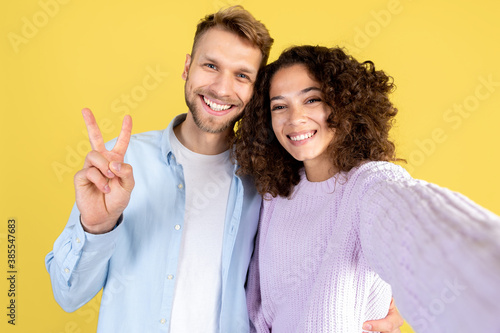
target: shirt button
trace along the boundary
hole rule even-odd
[[[80,243],[81,242],[79,238],[77,236],[76,241],[78,243]]]
[[[65,273],[69,273],[71,271],[67,268],[65,268],[64,271]]]
[[[160,321],[161,324],[165,324],[166,322],[166,320],[162,318]]]
[[[178,188],[181,189],[183,188],[183,184],[181,182],[179,185],[178,183]]]
[[[171,280],[175,277],[171,274],[170,274],[166,277],[170,280]]]
[[[182,227],[178,224],[177,225],[176,224],[174,228],[176,229],[174,230],[180,230],[181,228]]]

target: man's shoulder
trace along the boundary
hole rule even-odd
[[[162,130],[155,130],[144,132],[133,134],[131,137],[131,141],[129,142],[136,144],[159,144],[163,135],[166,130],[164,129]]]
[[[155,146],[160,147],[161,139],[165,131],[166,130],[155,130],[151,131],[139,133],[131,135],[129,145],[127,149],[127,152],[132,149],[140,149],[145,146]],[[115,138],[105,143],[108,150],[112,149],[116,142],[118,138]]]

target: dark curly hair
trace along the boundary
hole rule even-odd
[[[234,139],[235,149],[234,156],[240,165],[239,174],[253,175],[258,192],[262,194],[269,193],[274,197],[278,195],[288,197],[300,180],[299,170],[303,167],[303,162],[295,160],[281,145],[275,137],[272,129],[269,92],[271,80],[278,70],[297,64],[303,64],[312,76],[320,85],[326,103],[333,109],[327,120],[328,126],[335,130],[334,138],[328,148],[333,167],[339,171],[347,171],[365,161],[396,161],[395,146],[389,139],[389,131],[397,111],[388,97],[395,87],[392,79],[382,71],[376,69],[371,61],[359,62],[340,48],[330,48],[318,46],[295,46],[284,51],[276,61],[268,65],[260,72],[256,82],[254,95],[247,105],[241,118]]]

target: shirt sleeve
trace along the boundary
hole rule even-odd
[[[104,234],[96,235],[85,232],[80,222],[80,214],[75,203],[66,227],[54,243],[53,251],[47,254],[45,260],[46,268],[50,275],[54,296],[59,305],[67,312],[73,312],[93,298],[103,286],[106,280],[108,269],[108,263],[115,248],[116,242],[121,226],[117,226],[114,230]]]
[[[386,166],[361,172],[356,182],[359,186],[360,235],[363,251],[370,265],[392,287],[396,304],[403,316],[417,332],[493,332],[498,330],[497,318],[500,311],[500,287],[498,281],[500,274],[500,218],[460,194],[433,184],[411,178],[403,169],[394,165]]]

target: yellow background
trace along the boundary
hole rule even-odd
[[[118,135],[122,116],[127,108],[134,121],[134,133],[165,127],[176,114],[186,112],[181,74],[186,53],[190,51],[196,24],[201,17],[225,5],[241,4],[266,24],[275,40],[271,61],[286,46],[305,43],[347,46],[352,54],[360,60],[370,60],[394,77],[398,88],[392,98],[400,110],[393,135],[397,142],[400,156],[409,159],[412,175],[463,193],[499,215],[500,179],[497,173],[499,163],[500,85],[499,3],[495,0],[460,0],[436,1],[426,0],[300,1],[296,0],[264,1],[237,0],[189,1],[87,1],[26,0],[22,1],[3,1],[0,7],[0,48],[1,52],[0,93],[1,124],[0,209],[0,331],[5,332],[95,332],[99,300],[95,299],[75,313],[66,314],[54,301],[43,259],[64,227],[74,199],[72,176],[81,166],[88,146],[80,110],[89,106],[103,125],[105,141]],[[17,218],[17,326],[7,325],[6,243],[7,219]],[[161,72],[155,81],[143,82],[150,71]],[[468,111],[462,115],[453,112],[454,104]],[[130,100],[128,108],[124,101],[128,94]],[[484,85],[484,80],[490,80],[494,84]],[[412,331],[405,325],[404,332]]]

